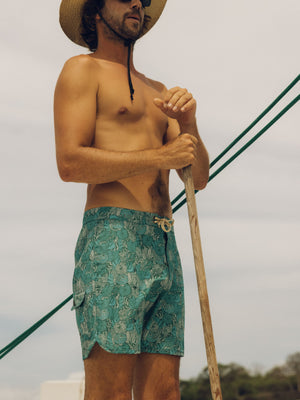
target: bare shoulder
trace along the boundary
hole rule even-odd
[[[96,66],[93,58],[88,55],[78,55],[71,58],[66,61],[63,67],[60,75],[58,79],[57,86],[72,86],[74,90],[76,87],[80,88],[88,86],[89,87],[93,86],[97,84],[97,82],[94,78],[95,74],[94,74]]]
[[[65,62],[64,67],[65,68],[76,70],[78,71],[83,70],[89,70],[93,68],[94,68],[95,62],[93,58],[90,55],[86,54],[80,54],[82,55],[77,55],[72,57]]]

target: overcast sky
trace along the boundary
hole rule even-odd
[[[85,49],[72,44],[64,35],[58,24],[59,1],[16,0],[2,4],[0,17],[1,73],[1,105],[0,112],[1,134],[1,232],[0,348],[4,346],[71,294],[74,246],[80,229],[85,198],[85,185],[60,182],[56,168],[52,109],[54,86],[64,62],[73,55],[85,53]],[[300,221],[299,200],[300,107],[298,103],[257,142],[197,195],[197,202],[218,361],[223,363],[236,362],[252,369],[258,365],[266,369],[284,362],[287,355],[300,350],[300,266],[299,245]],[[300,72],[299,39],[300,0],[229,0],[225,1],[169,0],[163,15],[153,30],[138,43],[135,50],[135,62],[137,69],[170,87],[179,85],[187,88],[196,96],[198,126],[212,160],[267,107]],[[44,380],[63,380],[83,370],[79,338],[70,302],[59,313],[3,360],[0,367],[0,398],[18,400],[33,399],[33,394]],[[187,211],[184,206],[175,216],[176,235],[184,270],[186,298],[186,354],[182,362],[181,378],[195,377],[206,365],[205,351],[188,224]],[[299,93],[300,83],[253,132],[262,127]],[[172,173],[172,198],[184,187],[180,180]]]

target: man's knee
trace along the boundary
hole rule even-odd
[[[119,390],[112,389],[108,391],[102,391],[98,392],[94,391],[95,392],[90,392],[86,391],[85,393],[84,400],[132,400],[132,398],[131,391],[125,390]]]
[[[99,397],[98,395],[96,396],[86,396],[85,395],[84,400],[132,400],[131,394],[130,396],[123,394],[117,394],[110,396],[104,395]]]

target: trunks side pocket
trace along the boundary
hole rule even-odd
[[[74,294],[73,299],[73,305],[71,309],[72,310],[74,310],[78,308],[83,304],[85,297],[85,291]]]

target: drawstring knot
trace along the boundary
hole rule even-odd
[[[156,223],[163,231],[167,233],[171,231],[172,227],[174,224],[174,220],[168,220],[167,218],[163,218],[155,217],[154,219],[154,223]]]

